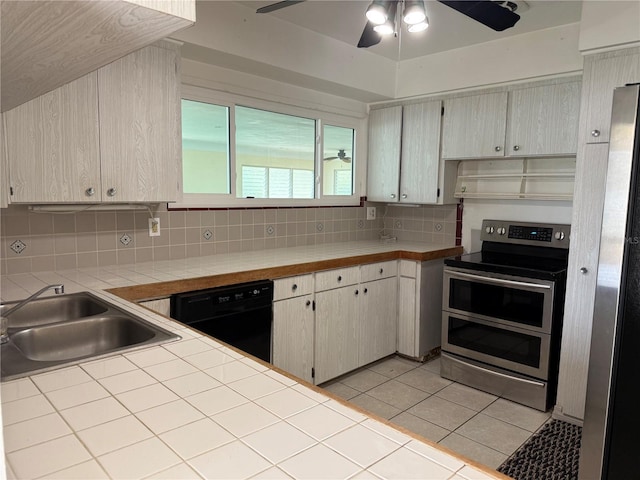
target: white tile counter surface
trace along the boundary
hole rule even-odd
[[[19,299],[49,283],[64,283],[67,292],[90,291],[180,335],[182,340],[94,360],[1,384],[1,395],[7,478],[90,479],[97,478],[216,479],[246,478],[275,479],[288,478],[311,479],[428,479],[475,480],[505,477],[475,468],[461,460],[363,414],[175,322],[102,291],[103,289],[331,258],[398,249],[439,249],[443,247],[356,242],[352,243],[239,254],[95,269],[13,275],[1,278],[3,300]]]

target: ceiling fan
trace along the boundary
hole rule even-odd
[[[347,163],[351,163],[351,157],[346,156],[345,149],[339,149],[337,155],[337,156],[326,157],[322,160],[327,161],[339,159],[344,162]]]
[[[515,11],[518,5],[514,1],[496,0],[437,0],[441,3],[479,22],[496,31],[502,31],[512,27],[517,23],[520,17]],[[382,34],[375,30],[376,25],[368,20],[358,43],[358,48],[366,48],[378,44],[382,38]],[[257,9],[257,13],[268,13],[306,1],[304,0],[283,0]],[[394,18],[398,5],[404,0],[374,0],[373,4],[387,4],[388,18]]]

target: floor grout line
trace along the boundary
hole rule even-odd
[[[390,423],[394,423],[394,418],[404,414],[411,415],[430,425],[447,432],[437,443],[441,443],[454,434],[493,452],[497,457],[507,459],[516,452],[521,445],[534,435],[545,424],[549,421],[550,416],[532,432],[527,428],[512,423],[504,419],[483,413],[493,421],[500,422],[527,432],[530,435],[509,454],[503,452],[460,433],[460,429],[469,422],[475,419],[498,401],[501,397],[497,397],[479,410],[447,399],[437,394],[452,385],[463,385],[456,382],[451,382],[430,392],[424,390],[416,386],[397,380],[401,376],[420,369],[430,374],[440,376],[432,364],[428,367],[429,362],[423,364],[417,363],[407,370],[396,374],[390,377],[379,372],[386,362],[399,360],[405,364],[411,361],[395,356],[383,359],[370,366],[365,367],[345,375],[325,385],[331,392],[331,386],[337,384],[352,390],[357,393],[349,398],[343,397],[348,401],[352,401],[356,398],[364,395],[400,411],[389,418]],[[409,411],[415,406],[432,397],[434,397],[451,404],[474,411],[472,416],[452,430],[436,424]],[[426,395],[423,399],[406,407],[402,407],[381,399],[369,392],[394,380],[415,389]],[[370,372],[386,377],[385,381],[363,390],[353,387],[344,381],[363,373]],[[409,427],[402,425],[420,435],[419,429],[413,430]],[[373,413],[379,414],[372,409]],[[467,452],[466,456],[470,456]]]

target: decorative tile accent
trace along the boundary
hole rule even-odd
[[[213,238],[213,233],[209,230],[208,229],[203,232],[203,237],[205,240],[209,240]]]
[[[358,229],[360,229],[364,228],[364,221],[363,219],[359,219],[357,225]]]
[[[120,238],[120,243],[121,243],[126,246],[130,244],[132,241],[132,239],[129,235],[125,233]]]
[[[402,227],[402,222],[400,220],[396,220],[395,224],[395,228],[397,229],[401,229]]]
[[[10,247],[16,254],[20,254],[26,249],[27,245],[23,242],[20,240],[15,240],[10,246]]]
[[[322,232],[324,230],[324,226],[323,223],[318,223],[316,227],[316,228],[318,232]]]
[[[434,225],[434,229],[439,232],[440,231],[443,229],[443,225],[441,223],[437,223]]]
[[[273,236],[275,232],[275,230],[273,226],[271,225],[267,225],[266,228],[266,234],[269,236]]]

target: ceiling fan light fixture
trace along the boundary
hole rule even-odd
[[[368,8],[366,14],[368,20],[375,25],[381,25],[387,22],[389,14],[388,13],[388,1],[374,0]]]
[[[424,21],[421,22],[416,24],[410,25],[408,27],[408,31],[411,33],[416,33],[424,31],[428,28],[429,24],[428,17],[425,17]]]
[[[425,20],[426,14],[424,4],[422,0],[405,0],[405,6],[403,14],[403,21],[408,25],[412,25],[419,24]]]
[[[393,21],[389,20],[386,21],[386,22],[380,25],[378,25],[374,26],[374,31],[382,35],[390,35],[394,33],[395,31],[395,25]]]

